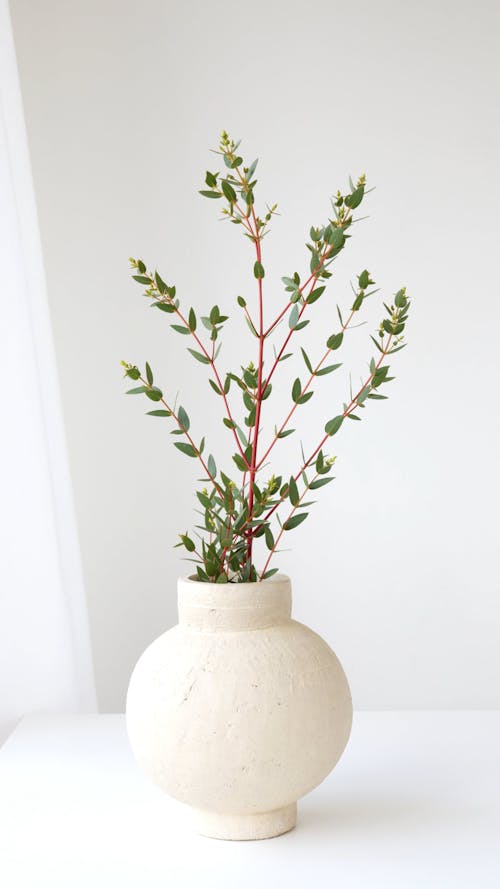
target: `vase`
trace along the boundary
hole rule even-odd
[[[291,618],[291,582],[286,576],[278,575],[259,583],[213,584],[182,577],[178,582],[179,624],[162,635],[147,648],[134,669],[127,694],[127,731],[134,756],[147,775],[172,797],[192,807],[198,832],[209,837],[234,840],[261,839],[276,836],[292,829],[296,824],[297,800],[321,783],[338,761],[349,738],[353,709],[348,683],[338,658],[318,634]]]

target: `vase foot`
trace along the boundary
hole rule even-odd
[[[254,840],[270,838],[286,833],[295,827],[297,818],[297,805],[294,803],[282,808],[267,812],[251,814],[224,814],[194,809],[195,826],[199,834],[213,838],[228,840]]]

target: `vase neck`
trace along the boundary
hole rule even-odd
[[[291,586],[289,578],[283,575],[278,575],[267,581],[252,583],[216,584],[199,582],[185,577],[178,580],[178,598],[179,622],[181,626],[205,632],[227,632],[258,629],[279,624],[291,617]]]

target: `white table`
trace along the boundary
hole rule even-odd
[[[199,837],[190,831],[189,810],[164,796],[140,774],[128,749],[123,716],[30,717],[22,722],[0,751],[0,886],[4,889],[149,889],[156,886],[165,889],[275,889],[415,889],[500,889],[500,711],[483,712],[357,712],[351,741],[341,763],[327,781],[300,803],[297,830],[268,841],[231,843]]]

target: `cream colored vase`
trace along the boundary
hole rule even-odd
[[[170,795],[194,808],[198,831],[207,836],[236,840],[265,838],[281,834],[296,826],[296,801],[319,784],[333,769],[348,742],[353,714],[348,682],[336,656],[322,638],[302,624],[291,620],[291,586],[289,578],[278,575],[261,583],[221,585],[202,583],[185,578],[178,581],[179,624],[155,640],[139,659],[131,678],[127,699],[127,729],[135,758],[151,779]]]

